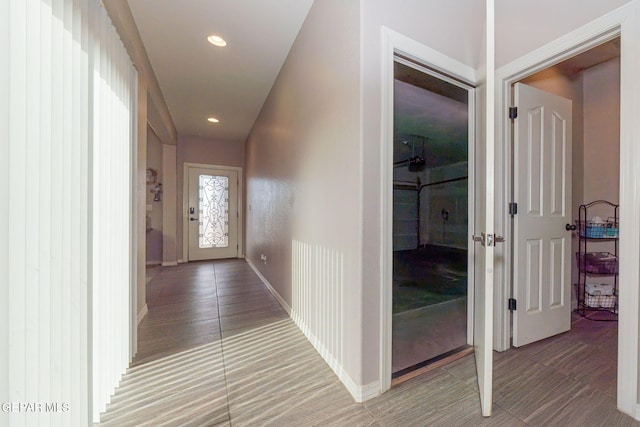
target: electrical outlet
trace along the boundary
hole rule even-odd
[[[262,253],[260,259],[265,263],[263,264],[267,264],[267,256],[263,254]]]

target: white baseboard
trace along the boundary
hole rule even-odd
[[[337,376],[350,393],[356,402],[360,403],[380,395],[380,382],[375,382],[365,385],[357,385],[336,359],[317,338],[310,330],[298,314],[294,311],[292,315],[292,319]]]
[[[172,262],[162,262],[162,266],[164,267],[177,266],[178,264],[178,263],[174,261]]]
[[[139,324],[143,319],[148,312],[148,307],[146,303],[145,304],[139,312],[137,316],[137,324]]]
[[[251,261],[249,258],[245,258],[246,261],[255,273],[261,280],[265,285],[270,292],[276,299],[279,303],[285,310],[290,317],[291,315],[291,308],[286,302],[278,293],[269,282],[261,273],[257,268]]]
[[[184,259],[180,259],[177,261],[178,263],[179,264],[185,263]]]
[[[361,386],[357,385],[331,353],[326,348],[309,329],[299,315],[289,306],[257,268],[250,259],[245,258],[248,264],[289,315],[297,326],[337,376],[346,388],[351,394],[356,402],[363,402],[380,395],[380,383],[376,382]]]
[[[153,260],[151,261],[146,261],[146,266],[149,266],[162,265],[162,261],[158,260]]]

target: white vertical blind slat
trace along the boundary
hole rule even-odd
[[[75,102],[73,90],[73,83],[75,71],[73,67],[73,9],[70,1],[65,1],[63,5],[63,23],[64,27],[62,40],[63,76],[62,84],[63,88],[63,102],[62,111],[63,115],[62,150],[62,164],[55,166],[60,169],[62,177],[61,200],[62,221],[61,226],[63,231],[62,238],[62,284],[61,294],[63,303],[65,307],[61,314],[61,323],[55,326],[62,327],[61,366],[61,372],[63,376],[61,395],[60,397],[63,402],[71,402],[71,382],[68,377],[72,369],[71,362],[71,354],[75,349],[71,348],[72,317],[71,312],[72,287],[77,284],[72,282],[73,263],[78,260],[73,259],[72,236],[74,230],[70,222],[69,209],[74,203],[72,191],[73,182],[72,169],[73,150],[72,143],[74,122],[73,111]],[[74,213],[82,215],[82,211]]]
[[[24,313],[25,329],[25,395],[39,398],[38,377],[38,370],[31,368],[38,366],[39,343],[38,326],[39,311],[38,272],[40,253],[38,238],[39,232],[39,226],[38,213],[42,207],[39,195],[39,175],[33,171],[39,171],[39,127],[33,125],[31,120],[25,120],[25,170],[23,174],[25,192],[22,198],[21,213],[24,220],[24,227],[21,231],[24,239],[25,287]],[[25,54],[26,58],[25,69],[26,76],[25,101],[26,105],[25,116],[30,117],[38,117],[40,112],[40,80],[39,76],[40,66],[40,5],[39,0],[25,0],[27,25]]]
[[[0,200],[8,201],[9,197],[9,86],[9,34],[10,30],[9,11],[9,3],[2,1],[0,5],[0,50],[6,54],[0,56]],[[8,289],[9,285],[8,268],[9,248],[7,244],[0,243],[0,401],[5,402],[9,400],[9,380],[8,369],[4,369],[9,364],[9,319],[8,315],[9,295]],[[7,209],[0,209],[0,242],[9,242],[9,222]],[[0,427],[8,427],[8,419],[0,419]]]
[[[40,129],[40,137],[39,192],[38,198],[40,202],[39,219],[40,230],[39,237],[40,262],[39,271],[40,294],[38,310],[40,338],[41,343],[38,356],[39,366],[38,370],[40,395],[42,400],[52,400],[51,385],[51,334],[50,324],[51,306],[52,270],[51,266],[52,238],[51,209],[52,197],[50,188],[52,140],[52,118],[50,113],[52,105],[52,68],[51,45],[52,23],[52,9],[50,1],[43,0],[40,4],[41,9],[40,18],[40,105],[39,119]],[[40,423],[45,424],[46,414],[40,414]]]
[[[99,387],[94,381],[94,420],[104,410],[123,370],[129,365],[129,295],[131,270],[129,243],[130,187],[130,158],[132,113],[129,102],[134,86],[131,79],[133,67],[106,13],[100,9],[94,26],[100,42],[95,44],[94,75],[94,134],[94,220],[109,227],[94,227],[94,260],[96,268],[93,275],[94,295],[100,295],[98,299],[100,306],[94,313],[94,354],[99,354],[94,360],[94,371],[99,378]]]
[[[62,58],[64,25],[62,18],[64,7],[63,0],[52,0],[52,12],[51,53],[52,63],[51,86],[51,101],[49,114],[51,118],[51,158],[49,178],[50,182],[48,189],[53,196],[51,200],[51,279],[51,286],[50,325],[61,325],[64,303],[62,296],[63,271],[62,266],[62,249],[63,231],[61,226],[63,215],[60,193],[64,184],[60,170],[64,154],[62,150],[63,138],[63,97],[64,93],[62,83],[64,71],[63,63],[58,58]],[[50,361],[51,393],[52,400],[58,402],[62,401],[62,384],[64,380],[64,373],[62,369],[62,328],[53,327],[49,330],[51,334],[50,349],[51,357]],[[55,417],[52,421],[52,426],[62,426],[61,417]]]
[[[0,400],[4,402],[37,402],[69,405],[66,412],[43,412],[30,417],[17,413],[1,418],[0,425],[86,425],[98,420],[130,359],[131,219],[131,154],[136,72],[109,18],[97,0],[8,0],[0,3],[0,46],[5,54],[0,59],[0,199],[7,201],[0,206]]]
[[[79,425],[89,424],[92,420],[89,386],[89,374],[91,354],[89,348],[90,301],[88,299],[89,273],[90,247],[89,234],[89,218],[91,214],[91,208],[89,200],[90,168],[91,159],[89,153],[89,148],[92,141],[89,130],[92,122],[91,114],[90,59],[90,51],[91,41],[89,35],[89,28],[91,24],[90,5],[91,0],[80,0],[79,13],[82,18],[83,24],[81,28],[81,69],[78,77],[81,81],[82,116],[86,118],[81,123],[80,141],[84,141],[81,147],[79,164],[80,174],[79,187],[80,203],[84,208],[86,213],[76,219],[79,229],[79,237],[81,256],[81,260],[78,266],[81,281],[79,284],[78,295],[82,312],[78,312],[76,318],[80,343],[84,347],[83,358],[79,364],[84,368],[77,372],[76,382],[77,386],[78,400],[83,399],[85,406],[80,411],[74,411],[75,416],[73,421]]]
[[[11,247],[9,255],[9,283],[21,286],[9,286],[9,318],[12,323],[9,329],[9,362],[10,366],[9,375],[10,399],[22,400],[26,397],[25,382],[26,362],[23,357],[25,350],[25,290],[25,245],[23,231],[25,226],[24,219],[21,215],[24,208],[25,183],[24,176],[26,172],[25,155],[25,129],[26,101],[25,97],[26,81],[26,3],[11,2],[10,18],[12,35],[9,51],[10,77],[11,81],[9,95],[10,108],[9,113],[9,141],[22,141],[22,144],[11,143],[9,147],[9,173],[10,181],[8,205],[15,208],[8,211],[9,221],[9,240]],[[10,425],[24,425],[24,420],[11,413],[8,417]]]

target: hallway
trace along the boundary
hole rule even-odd
[[[481,418],[473,356],[469,356],[401,384],[383,395],[363,404],[356,402],[243,259],[192,263],[163,269],[147,284],[149,313],[140,325],[138,355],[122,381],[106,413],[102,414],[100,426],[304,426],[308,425],[337,426],[450,426],[457,425],[494,426],[559,425],[594,426],[601,425],[636,426],[640,424],[615,409],[615,324],[591,322],[576,317],[571,332],[516,350],[494,354],[494,415],[490,418]]]

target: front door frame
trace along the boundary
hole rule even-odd
[[[506,230],[505,255],[513,251],[513,235],[509,225],[511,220],[507,208],[512,192],[511,137],[511,124],[506,113],[512,98],[512,85],[528,76],[617,37],[621,37],[620,190],[620,221],[624,230],[620,237],[620,263],[619,270],[620,282],[632,284],[621,291],[619,301],[617,408],[640,420],[640,406],[638,402],[639,311],[638,306],[640,299],[640,272],[637,261],[640,257],[640,194],[637,190],[640,174],[637,165],[640,161],[640,94],[640,82],[637,77],[640,73],[640,1],[636,0],[605,15],[497,70],[496,75],[496,104],[498,133],[496,143],[496,194],[496,204],[501,215],[496,215],[496,228]],[[496,287],[495,320],[495,350],[506,351],[510,346],[511,326],[507,300],[511,293],[512,265],[508,262],[495,272],[508,279],[500,281],[504,284]]]
[[[383,140],[381,146],[381,163],[382,213],[380,267],[381,275],[381,297],[380,314],[381,330],[380,343],[380,394],[391,388],[392,366],[392,236],[393,210],[392,203],[393,157],[393,145],[389,142],[393,140],[393,105],[394,63],[396,54],[421,65],[453,78],[470,87],[471,100],[474,100],[474,88],[477,84],[477,77],[474,69],[416,41],[386,27],[382,27],[382,114],[381,133]],[[475,135],[475,115],[469,115],[469,159],[474,159]],[[469,286],[468,303],[468,341],[473,339],[473,316],[471,312],[473,305],[473,286]],[[469,187],[474,190],[473,165],[470,161]],[[469,210],[475,206],[474,191],[469,191]],[[474,277],[472,261],[469,265],[468,277]],[[473,259],[473,246],[471,244],[468,256]],[[473,217],[469,216],[469,224],[472,224]],[[474,102],[469,107],[475,111]],[[472,285],[474,281],[468,281]]]
[[[236,171],[238,178],[238,188],[237,192],[238,204],[238,246],[237,257],[241,259],[244,255],[243,248],[243,230],[244,226],[243,203],[243,169],[239,167],[215,165],[185,162],[183,166],[183,255],[184,263],[189,261],[188,255],[189,235],[188,224],[189,226],[189,216],[188,212],[189,206],[189,170],[192,168],[231,171]]]

